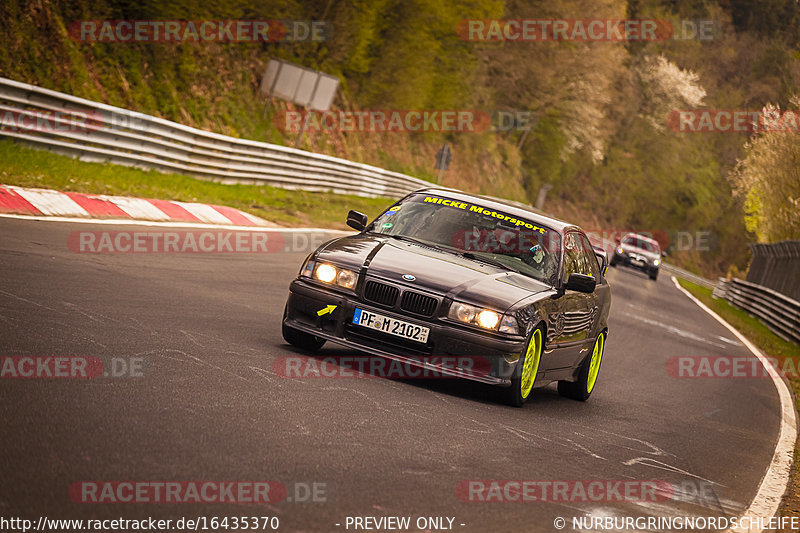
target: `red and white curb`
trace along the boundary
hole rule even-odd
[[[66,192],[47,189],[27,188],[0,184],[0,214],[11,214],[35,216],[48,216],[78,218],[100,218],[120,220],[136,220],[162,222],[175,222],[253,227],[276,227],[273,223],[234,208],[228,207],[197,203]]]

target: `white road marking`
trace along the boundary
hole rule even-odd
[[[577,448],[582,451],[594,458],[602,460],[607,460],[606,458],[598,455],[582,445],[570,439],[565,437],[564,439],[572,444]]]
[[[749,524],[761,518],[764,522],[776,516],[789,482],[793,460],[794,447],[797,436],[797,427],[796,412],[788,386],[773,366],[756,346],[722,318],[681,286],[673,275],[672,280],[678,289],[735,335],[761,362],[777,390],[780,401],[781,417],[780,432],[773,457],[754,498],[750,505],[740,517],[739,522],[743,519]],[[758,533],[762,529],[745,529],[741,527],[727,530],[737,533],[741,532]]]
[[[726,348],[726,345],[705,338],[701,336],[664,323],[659,321],[642,317],[634,314],[629,317],[653,326],[660,327],[673,334],[684,338],[693,340],[715,346],[715,347]]]
[[[632,308],[636,310],[636,317],[634,318],[642,317],[647,314],[653,315],[648,312],[650,308],[645,308],[641,306],[627,302],[626,307]],[[733,340],[723,336],[713,336],[713,337],[731,345],[736,346],[741,346],[741,343],[739,341]],[[665,327],[676,327],[674,326],[670,326],[665,324]]]
[[[641,450],[619,444],[615,444],[616,446],[627,449],[656,456],[668,456],[677,457],[675,454],[669,453],[663,450],[657,446],[647,441],[637,438],[627,436],[601,429],[598,429],[598,431],[623,439],[643,444],[651,450]]]
[[[631,466],[635,464],[639,464],[650,467],[681,474],[708,482],[708,483],[716,485],[720,485],[720,484],[689,472],[664,462],[648,457],[638,457],[623,462],[622,465]]]

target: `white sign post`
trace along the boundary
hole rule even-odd
[[[294,148],[298,146],[303,134],[308,118],[308,111],[328,111],[338,88],[339,79],[334,76],[280,60],[273,59],[269,62],[261,83],[259,92],[267,96],[267,108],[273,96],[304,107],[305,115]]]

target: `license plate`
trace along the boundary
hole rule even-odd
[[[383,332],[388,334],[423,343],[427,342],[430,329],[427,327],[421,326],[368,311],[356,307],[353,318],[353,324]]]
[[[632,265],[638,266],[640,267],[644,266],[644,261],[642,260],[636,259],[632,259],[631,262]]]

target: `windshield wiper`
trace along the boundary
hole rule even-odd
[[[495,259],[481,256],[479,256],[471,252],[464,252],[460,254],[466,258],[480,261],[508,270],[518,273],[520,273],[520,271],[502,262]]]
[[[416,244],[421,246],[435,249],[439,251],[454,253],[460,255],[458,252],[447,247],[439,245],[435,243],[425,241],[408,236],[399,234],[394,235],[390,235],[382,234],[395,239],[404,241]]]
[[[377,233],[380,235],[403,241],[409,242],[420,245],[425,246],[429,246],[427,243],[415,238],[400,234],[385,234]]]

